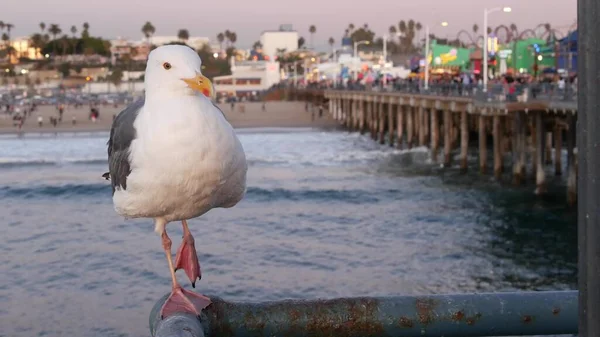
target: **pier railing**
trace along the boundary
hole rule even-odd
[[[484,92],[481,85],[473,84],[450,83],[442,84],[432,84],[425,90],[422,85],[416,82],[403,81],[385,86],[367,86],[360,84],[339,85],[329,89],[356,91],[391,92],[420,95],[447,97],[470,97],[476,101],[485,102],[530,102],[535,101],[576,103],[577,99],[577,92],[576,87],[572,84],[566,84],[563,86],[553,83],[516,84],[511,87],[501,84],[494,84],[488,85],[488,91]]]
[[[299,301],[293,300],[258,303],[236,303],[213,298],[213,303],[198,317],[192,315],[180,314],[161,319],[159,313],[167,295],[157,302],[150,315],[150,329],[153,337],[186,336],[190,337],[271,336],[300,337],[373,337],[396,336],[413,337],[444,336],[448,337],[577,334],[578,300],[578,291],[491,293],[450,295],[407,296],[376,298],[370,297]]]

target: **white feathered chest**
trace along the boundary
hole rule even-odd
[[[128,217],[164,217],[169,221],[192,218],[198,216],[215,207],[231,207],[224,204],[237,203],[244,195],[247,166],[243,149],[232,128],[215,106],[209,100],[196,96],[185,96],[180,99],[168,101],[168,104],[158,104],[148,100],[134,123],[136,130],[136,137],[130,147],[131,174],[128,179],[128,187],[126,191],[115,192],[114,202],[118,212]]]

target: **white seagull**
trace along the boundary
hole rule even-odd
[[[204,214],[213,208],[229,208],[237,204],[245,196],[247,164],[244,150],[233,129],[220,110],[211,100],[214,96],[214,88],[210,80],[201,74],[201,59],[193,49],[180,45],[168,45],[156,48],[149,54],[145,74],[145,97],[124,109],[113,122],[108,143],[109,172],[102,176],[111,180],[114,207],[117,213],[127,218],[153,218],[156,232],[161,236],[172,279],[172,292],[161,309],[161,317],[166,317],[176,312],[185,312],[199,315],[201,310],[211,303],[208,297],[183,289],[177,281],[175,274],[176,269],[184,269],[194,288],[196,279],[202,277],[193,239],[186,221]],[[171,241],[166,231],[166,224],[173,221],[182,221],[184,236],[174,264],[171,255]]]

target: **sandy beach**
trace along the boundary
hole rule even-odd
[[[318,109],[315,109],[314,118],[310,108],[305,112],[305,102],[292,102],[270,101],[265,104],[266,111],[262,111],[262,102],[254,102],[236,103],[233,111],[230,104],[219,104],[229,122],[236,128],[298,127],[332,128],[337,127],[338,123],[332,119],[327,112],[323,110],[323,116],[319,118]],[[89,106],[84,106],[80,108],[67,107],[63,115],[63,121],[55,127],[50,124],[50,116],[58,117],[58,111],[55,106],[40,106],[25,122],[21,129],[13,125],[13,121],[11,117],[5,114],[0,115],[0,134],[29,132],[76,132],[109,131],[112,123],[113,116],[119,113],[125,106],[121,105],[116,108],[112,106],[99,106],[100,118],[94,123],[89,118]],[[43,119],[43,124],[40,128],[37,121],[40,115]],[[75,124],[72,123],[75,117]]]

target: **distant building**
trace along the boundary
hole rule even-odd
[[[213,82],[218,95],[221,96],[230,96],[247,97],[255,95],[264,90],[268,89],[273,85],[279,83],[281,77],[280,72],[280,67],[278,62],[260,61],[243,61],[239,62],[232,62],[232,75],[214,77]]]
[[[298,40],[299,36],[297,31],[293,30],[292,25],[281,25],[279,30],[263,31],[260,38],[260,42],[262,46],[263,54],[273,61],[279,50],[285,50],[286,53],[298,50]]]
[[[184,42],[189,46],[197,50],[202,49],[206,44],[210,45],[210,39],[207,37],[190,37]],[[149,40],[152,45],[160,46],[168,43],[181,40],[176,36],[152,36]],[[144,37],[141,41],[147,41]]]
[[[133,54],[132,59],[138,61],[145,61],[149,53],[151,45],[159,46],[173,42],[180,41],[180,39],[176,36],[153,36],[148,39],[144,38],[137,40],[130,40],[119,37],[115,40],[111,40],[111,45],[112,63],[114,64],[116,60],[125,56]],[[210,39],[206,37],[191,37],[184,43],[197,50],[201,49],[206,45],[210,45]]]
[[[29,37],[21,37],[19,38],[15,38],[11,40],[11,45],[13,49],[14,47],[14,52],[10,61],[14,64],[18,63],[18,58],[26,58],[35,60],[36,59],[40,59],[43,57],[36,48],[32,47]]]

